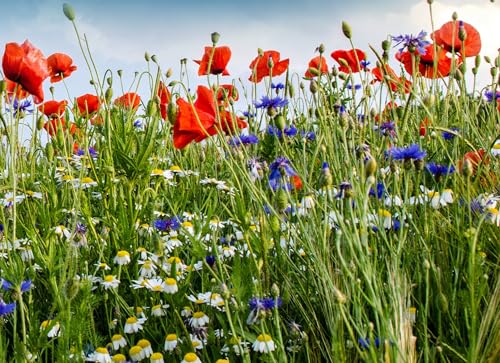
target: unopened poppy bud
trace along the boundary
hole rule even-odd
[[[37,121],[36,126],[37,130],[41,130],[43,128],[45,121],[43,116],[41,114],[37,119]]]
[[[468,177],[472,176],[474,172],[474,168],[472,162],[467,158],[466,157],[462,164],[462,168],[461,170],[462,174],[466,177]]]
[[[106,81],[108,85],[109,86],[111,87],[113,82],[112,79],[112,77],[108,77],[107,79],[106,77]]]
[[[54,96],[54,94],[55,88],[52,86],[49,87],[49,91],[51,94],[53,98]]]
[[[309,89],[312,94],[315,94],[316,93],[318,89],[318,85],[316,81],[315,80],[311,80]]]
[[[495,62],[497,68],[498,66],[500,69],[500,56],[498,56],[495,58]]]
[[[257,51],[259,57],[262,57],[264,53],[263,49],[262,48],[258,48]]]
[[[279,297],[280,295],[280,290],[277,284],[275,283],[273,283],[271,287],[271,293],[273,297]]]
[[[433,106],[435,103],[435,96],[432,94],[425,96],[423,100],[424,105],[429,108]]]
[[[156,55],[152,55],[151,58],[152,61],[156,64],[158,64],[158,60]]]
[[[388,51],[390,50],[391,42],[390,40],[386,40],[382,41],[382,48],[384,51]]]
[[[175,123],[177,115],[177,110],[176,105],[172,102],[171,101],[168,105],[167,110],[167,116],[169,121],[172,125]]]
[[[211,35],[211,40],[214,46],[215,45],[218,43],[218,42],[220,38],[220,34],[217,32],[213,32]]]
[[[270,224],[271,230],[276,233],[281,231],[281,223],[279,219],[276,215],[274,215],[271,217]]]
[[[439,295],[440,308],[442,312],[446,314],[448,311],[449,306],[448,301],[445,295],[441,292]]]
[[[270,56],[267,61],[267,64],[269,68],[273,68],[274,66],[274,62],[272,57]]]
[[[45,149],[46,155],[48,161],[52,161],[54,156],[54,148],[51,142],[48,142],[46,145]]]
[[[473,67],[471,71],[472,71],[473,75],[477,75],[478,71],[478,68],[477,67]]]
[[[147,63],[148,62],[149,62],[151,58],[148,52],[146,51],[144,55],[144,57]]]
[[[464,63],[460,64],[460,65],[458,69],[463,73],[461,74],[464,74],[466,73],[466,65],[467,64]]]
[[[477,68],[479,67],[481,62],[481,58],[480,55],[477,55],[475,58],[475,67]]]
[[[490,72],[491,76],[494,78],[496,77],[497,73],[497,68],[495,67],[491,67]]]
[[[120,78],[121,78],[123,74],[123,70],[119,69],[118,71],[117,69],[117,73]]]
[[[344,73],[340,73],[338,76],[340,79],[344,81],[347,80],[348,76],[348,75]]]
[[[458,19],[458,14],[456,11],[452,13],[452,20],[455,21]]]
[[[286,121],[284,116],[280,114],[275,116],[274,121],[277,128],[282,131],[285,129],[286,125]]]
[[[149,100],[147,105],[146,112],[147,116],[152,117],[154,117],[156,113],[157,109],[157,103],[153,100]]]
[[[175,81],[171,81],[168,85],[168,87],[173,87],[177,85],[178,83],[178,81],[174,80]]]
[[[2,93],[5,92],[7,85],[6,81],[4,80],[0,80],[0,94],[4,94]]]
[[[111,87],[108,87],[106,91],[105,92],[105,99],[107,103],[111,103],[110,102],[113,96],[113,91]]]
[[[293,98],[295,94],[295,92],[294,88],[292,84],[289,84],[288,87],[288,93],[290,98]]]
[[[92,80],[89,80],[89,84],[93,86],[94,84],[95,86],[95,84],[94,80],[90,79]]]
[[[302,82],[301,83],[300,81],[299,86],[302,91],[305,87],[305,84]]]
[[[166,78],[170,78],[172,76],[173,72],[172,68],[169,68],[166,73],[166,75],[165,73]]]
[[[337,68],[338,67],[332,66],[331,73],[333,77],[336,77],[339,73]]]
[[[314,76],[319,76],[320,74],[319,70],[317,68],[311,67],[309,68],[308,69],[309,73],[310,73]]]
[[[465,41],[467,37],[467,34],[462,22],[461,21],[461,26],[460,24],[459,29],[458,36],[461,41]]]
[[[282,211],[286,209],[288,205],[288,196],[285,190],[279,188],[276,194],[276,204],[279,211]]]
[[[459,70],[461,69],[456,69],[454,74],[454,78],[459,81],[461,81],[463,78],[463,73]]]
[[[484,56],[484,59],[486,63],[491,64],[491,58],[488,56]]]
[[[432,6],[433,0],[427,0],[427,2],[430,6],[431,4]]]
[[[366,177],[372,176],[375,175],[377,168],[377,164],[376,160],[372,157],[369,157],[367,161],[365,163],[365,169]]]
[[[346,38],[351,39],[352,35],[352,30],[350,26],[347,22],[343,21],[342,24],[342,31]]]
[[[75,17],[75,12],[73,8],[70,4],[66,3],[64,3],[63,6],[63,12],[67,19],[71,21],[74,21]]]
[[[325,52],[325,45],[322,43],[321,43],[318,48],[319,53],[322,54]]]

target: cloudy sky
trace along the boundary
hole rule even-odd
[[[315,55],[314,50],[321,43],[325,44],[328,56],[335,49],[346,49],[350,46],[341,31],[342,19],[352,26],[355,46],[368,51],[369,44],[379,48],[380,42],[390,35],[416,33],[422,30],[431,31],[428,0],[260,0],[247,1],[209,0],[162,1],[158,0],[115,1],[92,0],[19,0],[2,3],[2,30],[0,34],[0,47],[10,41],[21,42],[28,38],[47,55],[56,52],[63,52],[71,55],[79,69],[66,81],[72,98],[94,90],[88,83],[89,77],[72,25],[62,13],[62,3],[70,2],[76,11],[76,23],[81,33],[86,35],[94,58],[101,75],[107,70],[123,69],[125,88],[129,86],[135,71],[141,72],[147,69],[144,52],[157,55],[161,67],[165,70],[170,67],[174,69],[174,77],[178,77],[180,58],[189,59],[187,66],[196,84],[197,65],[191,60],[200,59],[205,45],[210,45],[210,34],[215,31],[221,34],[220,45],[230,45],[233,54],[228,67],[232,77],[247,79],[250,71],[247,66],[256,55],[258,48],[279,50],[283,56],[291,59],[290,68],[302,75],[310,58]],[[500,1],[480,0],[435,0],[433,5],[434,19],[436,27],[451,19],[452,12],[456,11],[461,19],[472,24],[480,31],[483,42],[482,54],[494,58],[500,45],[499,37]],[[485,83],[489,80],[488,71],[483,62],[480,78]],[[57,83],[55,91],[63,97],[67,92]],[[375,57],[370,53],[368,57],[375,64]],[[333,60],[328,57],[329,65],[333,65]],[[119,94],[120,90],[115,88],[115,94]]]

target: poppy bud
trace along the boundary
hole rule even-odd
[[[53,160],[54,154],[54,148],[51,142],[48,142],[46,145],[45,150],[47,159],[49,162]]]
[[[272,57],[270,56],[267,61],[267,64],[270,69],[272,69],[274,66],[274,62]]]
[[[429,108],[433,106],[435,103],[435,96],[432,94],[425,96],[423,100],[424,105]]]
[[[111,87],[113,82],[112,81],[112,77],[108,77],[106,80],[106,81],[108,85],[109,86]]]
[[[167,111],[167,117],[169,121],[172,125],[175,123],[177,115],[177,111],[176,106],[173,102],[171,102],[168,104]]]
[[[277,284],[275,283],[273,283],[271,287],[271,293],[273,297],[279,297],[280,295],[280,290]]]
[[[310,85],[310,87],[309,88],[311,93],[314,94],[316,93],[318,89],[318,85],[316,81],[315,80],[311,80]]]
[[[458,15],[457,12],[453,12],[452,15],[452,20],[455,21],[458,19]]]
[[[280,188],[277,192],[276,195],[276,204],[279,211],[282,211],[286,209],[288,205],[288,196],[286,191]]]
[[[0,94],[4,94],[2,93],[6,90],[7,84],[5,80],[0,80]]]
[[[64,3],[63,6],[63,12],[67,19],[71,21],[74,21],[75,17],[75,13],[73,8],[70,4],[66,3]]]
[[[146,51],[144,55],[144,57],[147,63],[148,62],[150,61],[150,56],[148,52]]]
[[[475,58],[475,66],[477,69],[480,65],[481,61],[481,58],[478,54]]]
[[[461,69],[456,69],[454,74],[454,78],[459,81],[461,81],[463,78],[463,73],[459,70]]]
[[[490,73],[493,78],[495,78],[497,74],[497,69],[496,67],[492,67],[490,70]]]
[[[365,163],[365,169],[366,177],[369,177],[375,175],[377,168],[377,163],[375,159],[371,157],[369,157],[367,161]]]
[[[383,41],[382,42],[382,49],[387,52],[390,50],[391,42],[390,40],[385,40]]]
[[[318,48],[319,53],[322,54],[325,52],[325,45],[322,43],[321,43]]]
[[[113,91],[111,87],[108,87],[106,91],[105,92],[105,99],[108,104],[109,104],[113,96]]]
[[[170,78],[172,76],[173,72],[172,68],[169,68],[166,73],[166,75],[165,73],[166,78]]]
[[[484,56],[485,62],[489,64],[491,64],[491,58],[488,56]]]
[[[156,55],[152,55],[151,58],[152,61],[156,64],[158,64],[157,56]]]
[[[433,2],[433,0],[427,0],[427,2],[430,6]]]
[[[343,21],[342,24],[342,31],[346,38],[351,39],[352,35],[352,31],[350,26],[347,22]]]
[[[272,231],[276,233],[281,231],[281,224],[279,219],[276,215],[272,215],[274,216],[271,216],[270,225]]]
[[[37,130],[41,130],[43,127],[45,123],[45,121],[42,115],[40,115],[37,119],[37,121],[36,126]]]
[[[338,71],[337,67],[333,66],[332,67],[331,73],[333,77],[335,77],[339,74]]]
[[[288,87],[288,93],[290,98],[293,98],[295,94],[295,92],[294,88],[292,84],[289,84]]]
[[[300,81],[299,86],[302,91],[305,87],[304,83],[302,82],[301,83]]]
[[[500,68],[500,56],[499,56],[495,58],[495,60],[496,66]]]
[[[308,69],[309,73],[310,73],[314,76],[319,76],[320,74],[319,70],[317,68],[311,67],[309,68]]]
[[[89,84],[93,86],[94,84],[95,86],[95,84],[94,80],[90,79],[92,80],[89,80]]]
[[[282,131],[285,129],[286,125],[286,121],[284,116],[280,114],[275,116],[274,121],[277,128]]]
[[[117,73],[120,78],[122,77],[123,73],[124,72],[120,69],[116,71],[118,72]]]
[[[157,109],[157,103],[153,100],[149,100],[147,105],[146,112],[147,116],[152,117],[154,117],[156,113]]]
[[[462,166],[461,171],[464,176],[468,178],[474,174],[474,167],[470,159],[468,158],[464,158]]]
[[[465,29],[462,23],[459,27],[458,37],[462,42],[466,40],[467,34]]]
[[[217,32],[213,32],[211,35],[211,40],[214,46],[215,45],[218,43],[218,42],[220,38],[220,34]]]
[[[463,73],[461,74],[465,74],[466,72],[466,65],[467,64],[463,63],[457,68]]]
[[[477,75],[478,71],[478,68],[477,67],[473,67],[471,71],[472,71],[473,75]]]
[[[49,87],[49,91],[51,94],[53,98],[54,96],[54,94],[55,88],[52,86]]]

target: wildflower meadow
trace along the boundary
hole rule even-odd
[[[247,80],[232,79],[227,68],[233,54],[222,33],[210,33],[197,61],[182,60],[182,67],[197,70],[196,86],[189,87],[186,79],[161,66],[158,57],[145,53],[145,71],[123,90],[121,70],[97,70],[92,55],[92,41],[80,33],[74,7],[66,3],[61,14],[71,22],[86,64],[74,64],[71,55],[64,52],[47,55],[29,40],[15,39],[4,45],[0,86],[0,362],[178,362],[182,363],[273,362],[500,362],[500,281],[499,277],[500,205],[500,59],[481,55],[481,35],[463,14],[450,14],[449,21],[413,35],[392,34],[369,45],[356,44],[356,31],[345,22],[338,26],[338,36],[348,40],[349,49],[329,49],[324,45],[311,44],[317,53],[300,75],[289,70],[292,60],[277,49],[259,49],[248,63]],[[73,72],[86,72],[95,92],[81,95],[70,87]],[[491,78],[487,85],[475,82],[479,68],[490,70]],[[66,99],[56,99],[47,89],[67,89]],[[428,1],[431,20],[433,0]]]

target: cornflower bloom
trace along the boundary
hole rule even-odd
[[[277,97],[271,98],[267,96],[263,96],[260,103],[256,101],[254,101],[254,103],[255,107],[259,109],[259,108],[274,109],[284,107],[288,105],[288,100],[280,97],[279,96]]]
[[[228,143],[230,146],[237,147],[241,145],[249,145],[258,144],[259,140],[257,136],[255,135],[249,134],[251,135],[242,135],[233,137]]]
[[[16,98],[12,101],[12,107],[11,109],[7,107],[6,108],[7,113],[12,111],[12,114],[14,118],[18,118],[19,116],[19,119],[23,118],[27,115],[33,113],[33,108],[29,108],[32,106],[31,101],[28,100],[20,101]]]
[[[387,153],[395,160],[402,160],[406,161],[413,160],[422,160],[427,154],[425,151],[421,150],[419,145],[413,144],[406,148],[399,148],[395,147],[390,149]]]
[[[437,164],[433,162],[426,164],[426,170],[430,173],[437,179],[445,175],[452,174],[455,170],[455,168],[451,165],[448,166],[442,165]]]
[[[282,183],[282,177],[285,176],[290,177],[294,177],[298,175],[291,166],[290,162],[287,158],[283,157],[278,157],[270,166],[269,184],[273,191],[276,191]]]
[[[11,313],[15,310],[16,304],[16,302],[15,302],[8,304],[6,304],[0,297],[0,317],[4,317],[3,316]]]
[[[396,42],[395,47],[401,45],[403,46],[397,50],[402,53],[406,47],[410,52],[417,51],[421,55],[425,55],[426,51],[425,47],[432,43],[424,38],[426,37],[427,33],[422,30],[418,35],[414,36],[411,34],[407,35],[391,36],[392,40]]]

